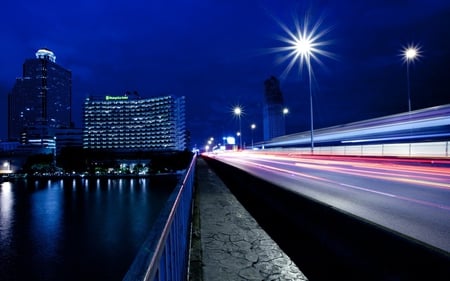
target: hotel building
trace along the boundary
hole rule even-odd
[[[119,151],[141,151],[164,150],[186,150],[185,106],[185,97],[165,96],[149,98],[143,98],[137,95],[128,94],[123,96],[90,97],[86,99],[84,103],[83,130],[83,148],[88,149],[103,149]]]

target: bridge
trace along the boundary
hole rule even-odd
[[[450,270],[450,166],[449,148],[450,122],[449,105],[352,124],[335,127],[316,132],[319,145],[311,155],[304,139],[308,135],[303,133],[280,137],[260,145],[260,150],[228,151],[205,154],[202,158],[281,249],[280,254],[285,264],[291,261],[311,280],[447,280]],[[194,182],[201,184],[202,179],[193,180],[198,161],[195,156],[183,182],[176,191],[161,219],[160,225],[150,236],[124,280],[184,280],[194,269],[189,267],[190,238],[188,231],[192,217],[191,201],[195,194]],[[264,270],[253,264],[254,275],[260,278]],[[206,270],[209,261],[200,261],[200,271]],[[216,277],[230,269],[217,267]],[[236,254],[231,253],[229,257],[237,259],[244,249],[240,249]],[[245,261],[257,264],[260,258]],[[185,222],[177,222],[181,216]],[[249,251],[244,257],[253,255]],[[226,235],[222,232],[216,235]]]

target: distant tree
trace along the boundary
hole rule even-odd
[[[51,154],[35,154],[29,156],[26,161],[22,168],[25,173],[44,172],[51,172],[56,170],[56,167],[54,167],[53,162],[53,155]]]
[[[80,172],[86,169],[86,161],[83,149],[79,147],[64,147],[60,152],[58,157],[57,158],[57,165],[62,168],[66,171],[71,171]]]

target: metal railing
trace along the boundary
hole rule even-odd
[[[450,158],[450,141],[440,141],[438,142],[427,142],[405,143],[370,144],[368,145],[351,145],[329,146],[320,146],[315,148],[314,154],[338,155],[351,156],[378,156],[387,157],[391,156],[396,157],[409,157]],[[271,148],[257,151],[263,153],[269,151],[282,151],[287,152],[291,151],[294,153],[310,153],[310,148],[306,147],[300,148]]]
[[[140,280],[186,280],[188,268],[189,242],[189,234],[192,211],[192,201],[195,172],[196,154],[193,158],[182,179],[170,196],[153,227],[151,232],[141,248],[127,273],[123,279],[125,281]]]

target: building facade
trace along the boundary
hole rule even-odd
[[[283,112],[283,98],[282,93],[280,89],[279,82],[277,78],[272,76],[266,80],[265,79],[264,86],[265,90],[264,94],[263,117],[263,130],[264,140],[269,140],[276,137],[280,136],[285,135],[285,118]]]
[[[8,97],[8,138],[12,141],[19,141],[23,144],[27,144],[32,139],[45,139],[51,137],[53,129],[64,128],[69,128],[71,124],[72,73],[68,70],[56,64],[56,57],[53,52],[47,49],[41,49],[36,52],[34,59],[27,59],[23,65],[23,73],[22,77],[16,79],[15,85]]]
[[[165,96],[149,98],[142,98],[137,95],[125,95],[123,96],[107,96],[103,98],[99,98],[91,97],[86,99],[84,103],[83,123],[83,147],[86,149],[103,149],[123,151],[177,150],[186,150],[185,102],[185,97]]]

